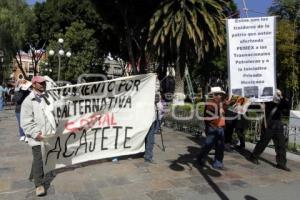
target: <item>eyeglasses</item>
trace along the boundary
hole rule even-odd
[[[214,96],[223,96],[225,94],[221,93],[214,93]]]

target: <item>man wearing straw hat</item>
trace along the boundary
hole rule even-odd
[[[213,98],[206,103],[204,113],[205,126],[206,136],[206,140],[204,145],[201,149],[199,154],[197,158],[198,163],[202,166],[204,166],[208,154],[213,147],[215,147],[215,158],[212,167],[218,169],[223,169],[224,145],[224,130],[225,122],[223,106],[226,93],[219,87],[212,87],[208,95]]]

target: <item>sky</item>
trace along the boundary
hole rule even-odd
[[[268,9],[272,4],[273,0],[244,0],[247,8],[248,8],[248,17],[256,17],[267,16],[267,13]],[[234,0],[237,5],[240,12],[240,17],[246,17],[245,13],[243,10],[244,7],[243,0]]]
[[[248,16],[251,17],[256,17],[267,16],[267,12],[268,8],[272,5],[272,1],[274,0],[244,0],[248,9]],[[239,8],[241,15],[239,16],[244,17],[246,17],[245,13],[243,11],[243,6],[244,8],[243,1],[243,0],[234,0],[238,6],[238,10]],[[29,5],[33,5],[35,2],[40,1],[46,1],[44,0],[26,0],[26,1]]]
[[[32,5],[36,2],[41,2],[46,0],[27,0],[25,1],[29,4],[27,5]]]

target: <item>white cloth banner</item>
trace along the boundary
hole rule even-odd
[[[290,142],[294,141],[295,143],[300,144],[300,111],[298,110],[290,110],[289,123],[289,130]]]
[[[273,95],[275,91],[276,87],[275,53],[275,17],[258,17],[254,18],[249,18],[227,19],[227,26],[228,56],[230,94],[248,97],[254,102],[261,102],[272,101]]]
[[[47,90],[45,97],[45,113],[48,120],[55,129],[52,133],[46,133],[42,151],[45,172],[75,164],[81,163],[87,161],[118,156],[136,154],[145,150],[144,140],[154,118],[155,110],[154,103],[156,75],[152,74],[127,77],[105,81],[73,85]]]

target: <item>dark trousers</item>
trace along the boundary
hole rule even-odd
[[[37,146],[33,146],[32,148],[32,152],[33,158],[31,171],[29,179],[32,180],[33,178],[35,186],[36,187],[40,186],[44,184],[44,177],[43,162],[42,157],[41,146],[39,145]]]
[[[286,158],[286,152],[285,137],[283,133],[283,130],[278,130],[268,129],[263,133],[262,132],[260,140],[256,145],[252,153],[253,157],[258,158],[263,152],[269,143],[271,139],[273,140],[275,147],[276,156],[276,160],[277,164],[281,166],[285,166],[287,161]]]
[[[244,129],[236,129],[236,132],[240,142],[240,146],[243,147],[245,147],[245,138]]]
[[[231,144],[232,142],[232,136],[234,131],[235,123],[234,121],[229,121],[231,122],[226,121],[226,124],[224,132],[225,132],[225,143],[227,144]]]
[[[224,154],[224,128],[216,128],[208,126],[206,129],[206,135],[207,135],[205,143],[203,147],[202,147],[198,156],[198,159],[202,160],[206,158],[211,149],[215,146],[215,160],[217,160],[221,162],[223,162]]]
[[[225,144],[232,144],[232,138],[234,131],[235,130],[237,134],[238,138],[240,142],[240,146],[243,147],[245,147],[245,138],[244,129],[240,128],[235,128],[237,122],[228,122],[230,123],[226,123],[225,132]]]

